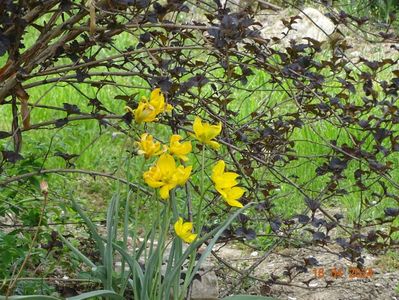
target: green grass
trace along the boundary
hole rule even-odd
[[[30,131],[23,134],[23,145],[22,154],[26,156],[35,155],[39,157],[45,156],[51,143],[50,155],[46,158],[45,169],[65,168],[65,161],[61,158],[53,155],[56,151],[80,155],[72,161],[78,169],[93,170],[108,173],[114,173],[121,177],[126,177],[125,169],[128,162],[126,151],[134,148],[133,141],[120,134],[113,127],[101,128],[96,120],[87,121],[73,122],[59,129],[47,129]],[[122,77],[117,80],[121,83],[132,87],[120,87],[106,86],[96,95],[96,89],[85,83],[75,84],[76,89],[67,84],[45,85],[29,89],[30,102],[58,107],[62,107],[63,103],[75,104],[84,112],[88,113],[92,110],[87,104],[89,98],[97,97],[109,111],[122,114],[125,103],[114,98],[118,95],[131,95],[138,92],[136,99],[149,93],[148,84],[137,78]],[[294,149],[299,156],[315,156],[315,159],[307,163],[300,159],[289,164],[282,169],[284,175],[298,184],[304,185],[310,197],[317,197],[328,176],[320,177],[316,176],[315,169],[324,160],[316,157],[330,153],[329,148],[325,146],[325,141],[339,138],[340,143],[350,142],[348,137],[332,125],[322,120],[295,130],[291,138],[296,141]],[[275,112],[282,114],[297,108],[292,102],[287,102],[286,94],[267,83],[271,76],[262,71],[256,71],[254,76],[249,77],[248,83],[244,84],[237,83],[231,88],[233,101],[227,107],[239,113],[234,119],[239,124],[247,123],[252,112],[266,111],[271,107],[275,107]],[[93,210],[93,215],[103,212],[107,201],[116,188],[116,183],[110,180],[80,175],[48,176],[51,187],[65,197],[73,190],[89,203],[88,207]],[[266,167],[254,171],[255,176],[263,182],[271,181],[281,185],[275,196],[283,195],[276,198],[276,212],[289,216],[304,208],[303,196],[289,184],[279,182]],[[355,220],[358,214],[359,193],[354,192],[347,195],[330,199],[328,205],[341,207],[346,210],[350,221]],[[31,123],[35,124],[66,116],[65,112],[57,112],[36,107],[31,111]],[[143,183],[140,172],[135,166],[144,164],[146,170],[152,162],[143,162],[142,158],[132,157],[130,163],[129,175],[132,182]],[[11,127],[10,105],[1,105],[0,115],[5,116],[0,124],[0,130],[10,131]],[[162,141],[166,143],[171,132],[151,123],[146,128]],[[125,49],[134,43],[129,34],[123,34],[114,42],[117,49]],[[367,215],[371,217],[381,214],[384,207],[393,205],[392,201],[386,201],[387,203],[377,210],[370,210]],[[13,146],[11,140],[2,140],[0,144],[1,149],[11,150]],[[115,53],[114,49],[104,49],[101,56],[106,57]],[[26,45],[34,44],[34,33],[25,40]],[[143,219],[147,212],[151,214],[151,205],[147,204],[143,211]],[[346,181],[342,187],[350,189],[354,186],[352,181]],[[211,87],[204,87],[201,92],[205,95],[212,93]],[[346,172],[350,175],[357,167],[351,164]],[[388,70],[380,75],[380,79],[389,79]],[[354,95],[349,101],[357,103],[361,100]],[[209,160],[207,170],[210,175],[212,160]],[[194,159],[193,166],[198,169],[199,161]],[[7,59],[3,56],[0,60],[0,67]],[[225,151],[220,153],[220,157],[225,157],[229,154]],[[53,205],[67,205],[60,200]],[[198,184],[198,177],[193,179],[193,185]],[[319,59],[329,59],[325,53]],[[399,162],[398,157],[394,157],[395,165]],[[222,76],[223,74],[215,72],[214,76]],[[35,78],[26,83],[35,82]],[[194,202],[199,197],[194,195]],[[44,161],[39,159],[40,165]],[[395,170],[394,175],[399,175]]]

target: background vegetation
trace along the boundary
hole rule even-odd
[[[218,242],[239,241],[264,252],[285,245],[339,245],[339,254],[358,265],[362,265],[362,250],[378,254],[398,246],[398,162],[399,138],[397,133],[399,76],[397,68],[397,48],[393,47],[394,57],[377,60],[361,57],[352,60],[346,55],[349,45],[344,42],[332,43],[312,40],[285,42],[284,38],[262,36],[258,16],[267,6],[215,1],[188,2],[176,1],[50,1],[44,2],[3,1],[0,7],[1,30],[0,35],[0,147],[1,151],[0,178],[0,275],[3,279],[1,289],[4,294],[49,294],[65,295],[103,288],[99,269],[93,270],[83,264],[76,248],[98,266],[102,266],[98,245],[85,217],[91,220],[102,237],[107,237],[106,226],[113,197],[120,199],[118,211],[113,211],[120,221],[112,240],[126,250],[131,250],[126,240],[140,238],[150,231],[159,218],[159,209],[151,197],[152,191],[143,181],[141,173],[153,164],[140,156],[134,143],[144,129],[165,144],[173,132],[190,139],[194,117],[199,116],[212,123],[222,122],[223,130],[218,140],[224,147],[219,152],[196,145],[190,158],[196,172],[184,188],[189,198],[178,195],[180,206],[187,220],[196,219],[196,213],[192,208],[204,199],[202,236],[224,222],[233,212],[209,186],[201,187],[201,152],[205,157],[204,172],[208,179],[215,160],[223,159],[240,174],[242,184],[247,190],[241,202],[254,205],[239,216],[223,233]],[[342,0],[324,8],[339,28],[356,27],[375,42],[398,42],[396,17],[398,4],[391,1],[356,1],[356,5]],[[125,106],[135,109],[142,96],[148,96],[155,87],[160,87],[174,108],[172,115],[164,114],[157,124],[137,125]],[[111,288],[128,298],[133,288],[124,288],[131,275],[114,269],[108,276],[116,278]],[[238,277],[237,288],[251,271],[251,266]],[[288,17],[284,23],[289,31],[297,19]],[[48,194],[44,195],[39,183],[44,180],[48,183]],[[305,261],[300,273],[313,265]],[[381,24],[374,33],[376,18]],[[300,3],[290,3],[300,9]]]

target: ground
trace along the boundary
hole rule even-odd
[[[267,285],[263,283],[250,280],[242,285],[240,292],[257,295],[272,296],[282,300],[301,300],[348,299],[364,300],[369,299],[394,300],[399,298],[399,271],[396,265],[384,255],[378,257],[365,253],[365,271],[354,273],[354,265],[319,247],[311,247],[307,248],[297,248],[279,249],[267,256],[263,262],[254,270],[253,276],[267,279],[272,274],[281,276],[287,267],[303,262],[303,258],[314,257],[320,264],[314,267],[309,268],[307,273],[302,273],[286,285],[282,284]],[[237,246],[224,246],[217,252],[220,257],[229,262],[236,268],[243,269],[243,266],[248,266],[264,255],[264,253],[247,249]],[[224,267],[216,272],[220,277],[224,277],[219,283],[221,295],[228,294],[237,283],[238,274]],[[344,270],[344,274],[329,275],[334,268]],[[318,270],[324,270],[324,276],[317,277]],[[283,276],[281,281],[288,282],[287,277]],[[399,256],[399,252],[396,250],[396,260]],[[309,282],[307,287],[304,282]],[[352,274],[349,273],[352,266]]]

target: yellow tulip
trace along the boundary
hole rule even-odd
[[[225,163],[223,160],[219,160],[215,165],[212,170],[211,180],[215,183],[215,188],[226,202],[231,206],[238,207],[242,207],[244,206],[237,200],[242,197],[245,192],[243,188],[235,186],[239,183],[235,180],[239,175],[233,172],[225,172]]]
[[[154,107],[158,115],[159,114],[165,112],[170,112],[173,108],[170,104],[166,104],[165,102],[165,98],[160,88],[156,88],[151,92],[150,99],[149,103]]]
[[[220,134],[222,127],[222,123],[221,125],[220,121],[218,125],[212,125],[206,122],[202,122],[201,118],[197,117],[196,117],[193,124],[193,130],[195,134],[195,138],[203,144],[211,146],[215,150],[219,149],[220,145],[219,143],[213,140],[214,138]]]
[[[157,112],[155,108],[150,104],[147,102],[143,102],[143,101],[138,104],[138,106],[134,112],[135,120],[139,124],[143,122],[152,122],[157,120]]]
[[[147,134],[149,133],[143,133],[141,136],[140,141],[135,143],[139,147],[138,154],[143,155],[144,155],[145,159],[147,159],[151,157],[152,156],[156,156],[161,154],[166,151],[166,146],[164,146],[162,150],[160,142],[154,142],[153,137],[154,136]]]
[[[192,168],[192,166],[185,167],[183,166],[179,166],[176,170],[176,175],[175,173],[176,181],[177,185],[183,186],[187,181],[189,178],[191,174]]]
[[[197,234],[192,233],[193,226],[192,222],[183,222],[183,220],[180,216],[174,225],[174,229],[178,237],[182,239],[184,242],[189,243],[193,242],[196,239],[197,235]]]
[[[216,187],[216,189],[221,195],[227,203],[231,206],[235,207],[239,207],[239,208],[243,207],[242,203],[241,203],[237,200],[242,197],[245,192],[244,188],[236,187],[227,188],[223,189]]]
[[[160,88],[157,88],[152,91],[150,97],[149,102],[146,97],[142,97],[141,101],[139,102],[138,106],[134,111],[129,107],[125,107],[129,112],[134,113],[135,121],[139,124],[143,122],[152,122],[157,121],[157,116],[161,113],[165,112],[169,112],[174,108],[170,104],[166,104],[164,96],[162,93]]]
[[[225,172],[225,163],[223,160],[219,160],[213,168],[211,178],[215,185],[219,187],[220,188],[227,188],[232,187],[238,184],[237,180],[235,179],[239,176],[237,173],[231,172]]]
[[[143,176],[144,180],[150,187],[155,188],[159,188],[160,197],[163,199],[169,198],[169,192],[178,185],[184,185],[189,178],[192,170],[192,166],[186,167],[180,166],[176,168],[176,163],[172,155],[166,154],[162,154],[159,158],[155,165],[151,167],[148,171],[144,172]]]
[[[180,140],[183,138],[179,135],[172,135],[170,139],[170,143],[169,150],[172,155],[175,155],[181,159],[181,160],[186,161],[188,160],[187,154],[191,153],[192,147],[191,142],[188,142],[180,143]]]

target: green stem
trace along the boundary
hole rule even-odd
[[[204,184],[205,180],[205,147],[204,144],[202,149],[201,166],[201,170],[200,189],[200,199],[197,212],[196,224],[197,224],[198,231],[199,233],[202,229],[202,223],[203,225],[202,218],[202,206],[204,198],[205,192]]]
[[[176,268],[176,263],[180,258],[182,254],[182,242],[180,238],[176,237],[175,236],[170,252],[169,257],[168,266],[167,270],[169,271],[174,268]],[[175,222],[178,220],[179,216],[178,211],[175,194],[175,193],[174,189],[171,193],[171,197],[170,201],[172,206],[173,214],[173,221]],[[174,298],[180,294],[180,292],[181,288],[179,283],[180,275],[180,271],[179,269],[179,273],[173,285]],[[177,267],[180,269],[179,265]],[[168,291],[165,292],[168,293]]]
[[[203,225],[202,212],[202,207],[206,189],[205,188],[205,147],[203,144],[201,159],[201,168],[200,191],[200,201],[198,206],[196,222],[195,222],[198,234],[200,234],[202,230]],[[191,284],[191,280],[189,275],[195,267],[196,250],[190,254],[189,265],[188,263],[186,278],[184,282],[183,288],[181,289],[180,298],[183,299],[188,290],[189,285]]]

